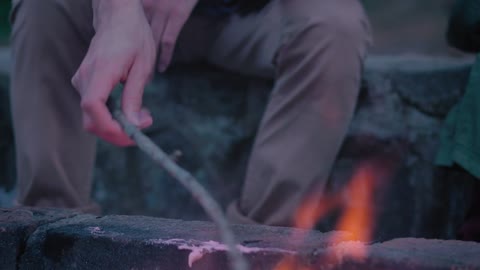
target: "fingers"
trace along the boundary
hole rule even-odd
[[[168,14],[168,19],[162,34],[161,38],[159,52],[160,50],[160,55],[158,63],[158,68],[159,72],[164,72],[168,67],[171,62],[177,40],[181,30],[190,16],[193,9],[196,4],[196,1],[180,1],[173,7]]]
[[[81,73],[82,67],[71,80],[75,88],[79,90],[81,97],[81,106],[83,113],[83,123],[84,129],[111,143],[120,146],[127,146],[135,144],[123,131],[119,124],[113,119],[111,114],[106,106],[106,101],[111,91],[116,83],[120,78],[120,74],[110,73],[111,69],[107,68],[101,69],[94,69],[97,71],[90,74],[87,81]]]
[[[127,119],[133,124],[141,128],[145,128],[151,125],[153,121],[148,111],[142,109],[142,100],[144,89],[149,80],[151,71],[154,63],[152,59],[146,59],[142,61],[136,61],[131,68],[122,93],[122,109]]]
[[[156,44],[156,48],[159,49],[162,38],[165,28],[167,21],[167,13],[165,12],[157,11],[157,13],[153,17],[151,23],[152,32],[155,44]]]
[[[180,31],[184,24],[186,20],[183,20],[179,18],[173,18],[168,21],[164,31],[160,45],[160,55],[158,63],[158,68],[159,72],[164,72],[170,64],[173,54],[176,42]]]
[[[102,16],[87,53],[79,69],[71,81],[80,94],[84,128],[88,131],[107,141],[120,146],[125,146],[134,144],[132,140],[124,133],[119,123],[114,120],[106,105],[107,100],[114,87],[121,82],[126,82],[122,99],[122,107],[126,114],[127,119],[140,127],[151,125],[151,117],[149,113],[141,110],[143,90],[153,68],[156,54],[154,39],[151,28],[139,1],[125,1],[134,4],[127,7],[123,5],[107,6],[103,9],[95,10]],[[149,0],[148,5],[153,5],[157,0]]]
[[[115,121],[113,119],[108,111],[107,110],[100,113],[107,115],[107,114],[111,116],[103,122],[104,123],[108,123],[108,126],[102,126],[102,121],[94,117],[100,114],[99,113],[95,113],[89,110],[87,105],[82,105],[82,109],[84,110],[83,117],[83,123],[86,130],[102,139],[111,143],[115,145],[123,147],[130,146],[135,144],[123,131],[120,125]]]

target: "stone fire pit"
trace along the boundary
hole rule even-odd
[[[172,269],[176,270],[191,269],[225,270],[229,268],[224,246],[218,242],[219,237],[215,226],[209,222],[172,220],[138,216],[110,216],[100,217],[81,214],[67,210],[20,208],[18,209],[0,209],[0,269]],[[266,270],[300,269],[304,270],[329,269],[386,269],[390,270],[427,269],[444,270],[461,269],[480,269],[480,244],[469,242],[405,238],[367,245],[368,254],[366,258],[357,260],[347,255],[350,249],[365,246],[361,243],[344,241],[350,234],[342,232],[321,233],[317,231],[307,231],[278,227],[235,225],[234,229],[242,251],[250,263],[251,269]],[[280,268],[279,263],[291,260],[297,263],[287,265],[291,268]],[[331,243],[332,238],[339,240],[336,244]]]

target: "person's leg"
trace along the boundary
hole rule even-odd
[[[228,214],[233,222],[293,226],[293,216],[307,194],[315,187],[320,197],[351,120],[359,91],[362,63],[370,38],[368,21],[359,2],[355,0],[274,0],[263,12],[245,17],[234,17],[227,24],[212,49],[209,59],[213,64],[239,72],[275,77],[275,85],[252,151],[241,198],[229,207]]]
[[[18,204],[24,206],[75,208],[87,212],[98,212],[98,208],[90,201],[90,193],[95,150],[95,138],[84,131],[82,127],[79,96],[71,84],[71,78],[78,67],[86,52],[93,34],[91,0],[21,0],[13,6],[12,15],[12,38],[13,64],[11,84],[11,99],[16,149],[18,189]]]

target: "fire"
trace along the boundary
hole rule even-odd
[[[297,211],[295,215],[294,222],[296,228],[307,229],[312,229],[321,218],[325,216],[331,211],[337,207],[340,203],[340,197],[334,196],[326,196],[319,201],[318,196],[314,195],[306,199],[302,205]]]
[[[295,228],[312,229],[319,220],[327,215],[330,211],[340,208],[344,211],[335,230],[347,231],[352,234],[351,240],[366,242],[370,241],[374,223],[373,194],[376,187],[377,179],[380,174],[375,172],[375,167],[369,164],[366,164],[358,168],[347,187],[342,192],[332,195],[326,195],[321,198],[317,195],[308,197],[297,211],[295,217]]]
[[[364,243],[371,242],[374,226],[375,215],[374,200],[374,196],[379,184],[385,179],[385,175],[392,169],[391,164],[387,163],[382,160],[370,160],[360,165],[355,171],[347,186],[340,192],[334,194],[318,196],[314,194],[306,199],[296,213],[295,218],[295,227],[308,230],[313,229],[317,222],[334,210],[341,210],[341,215],[337,223],[335,230],[349,232],[351,236],[346,238],[338,239],[331,239],[330,243],[340,251],[342,257],[348,257],[357,260],[363,260],[368,254],[368,248]],[[274,269],[277,270],[306,269],[311,269],[298,265],[294,258],[288,257],[280,261]],[[305,238],[293,239],[298,243],[304,242]],[[298,236],[291,236],[298,238]]]
[[[346,199],[344,205],[344,211],[337,225],[337,230],[342,231],[346,231],[351,233],[351,237],[347,240],[363,242],[365,243],[371,241],[374,227],[374,218],[373,198],[376,180],[375,168],[367,164],[358,169],[345,191]],[[365,245],[355,245],[355,247],[347,251],[351,257],[358,259],[366,258],[368,250]]]

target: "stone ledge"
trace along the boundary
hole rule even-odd
[[[470,59],[434,58],[416,55],[406,55],[401,57],[395,56],[390,56],[372,57],[367,60],[364,78],[367,85],[367,91],[371,91],[373,87],[378,87],[378,77],[387,78],[391,87],[380,89],[384,91],[389,88],[401,98],[403,102],[414,107],[416,109],[421,112],[434,117],[443,118],[454,104],[459,100],[464,91],[467,81],[472,62]]]
[[[3,268],[1,269],[14,269],[26,247],[26,242],[30,235],[37,230],[41,226],[67,218],[73,217],[77,213],[66,210],[50,209],[40,209],[25,208],[13,210],[5,209],[0,209],[0,264]]]
[[[189,269],[204,270],[229,269],[224,246],[220,244],[215,226],[208,222],[193,222],[136,216],[111,216],[99,217],[61,210],[49,209],[29,209],[0,209],[0,253],[2,260],[2,269],[142,269],[185,270]],[[387,242],[366,246],[369,254],[366,258],[359,260],[354,259],[349,255],[352,248],[366,247],[360,243],[341,241],[349,237],[347,233],[336,232],[324,233],[276,227],[244,225],[235,225],[234,230],[243,252],[250,264],[252,270],[269,270],[288,259],[295,261],[288,269],[337,269],[341,270],[354,269],[425,270],[480,269],[480,244],[469,242],[418,239],[397,239]],[[5,250],[12,248],[4,239],[9,235],[21,232],[24,237],[16,239],[17,246],[23,246],[22,254],[4,253]],[[300,239],[304,239],[301,245],[294,244]],[[332,244],[331,238],[337,239],[337,244]],[[25,226],[33,229],[25,231]]]

